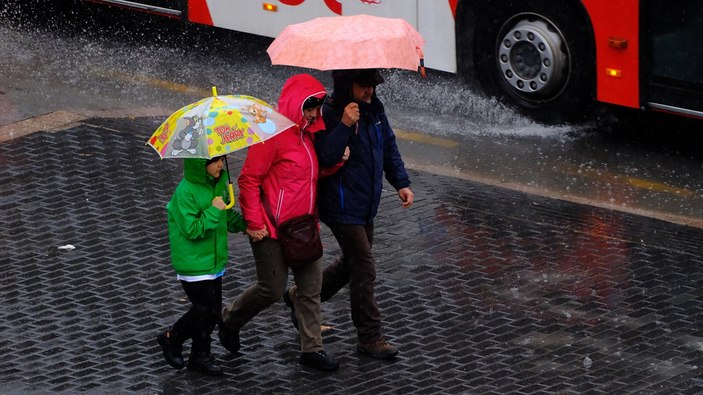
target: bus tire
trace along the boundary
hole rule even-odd
[[[474,10],[471,53],[473,73],[486,94],[494,97],[539,121],[549,123],[579,121],[585,118],[595,101],[595,58],[592,28],[579,1],[524,0],[520,1],[497,0],[484,2]]]

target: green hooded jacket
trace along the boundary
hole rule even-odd
[[[194,276],[220,273],[225,268],[228,258],[228,232],[243,232],[246,228],[246,224],[241,214],[233,210],[220,210],[212,205],[212,200],[219,195],[227,202],[227,173],[223,170],[218,180],[207,174],[206,159],[197,159],[189,158],[184,160],[184,176],[166,207],[168,214],[168,226],[172,265],[177,274]]]

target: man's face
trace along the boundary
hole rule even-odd
[[[371,86],[362,86],[355,82],[352,85],[352,93],[354,101],[360,102],[371,103],[371,99],[375,89],[375,87]]]

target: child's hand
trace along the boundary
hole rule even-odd
[[[349,159],[350,154],[350,150],[348,146],[346,146],[345,149],[344,153],[342,157],[342,161],[345,161]]]
[[[222,197],[218,196],[212,200],[212,205],[220,210],[224,210],[226,206],[226,205],[223,200]]]

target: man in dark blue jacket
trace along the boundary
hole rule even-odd
[[[350,155],[341,168],[331,176],[319,180],[318,187],[318,205],[320,218],[332,231],[342,250],[342,257],[324,269],[321,301],[327,301],[348,283],[350,287],[350,299],[352,319],[357,329],[358,340],[357,351],[376,358],[385,359],[393,358],[398,352],[397,348],[383,338],[380,315],[374,294],[375,266],[372,250],[374,227],[373,221],[379,207],[384,177],[397,191],[403,207],[410,207],[413,203],[414,196],[409,187],[410,182],[397,146],[395,136],[386,116],[382,105],[375,92],[376,86],[384,81],[378,70],[374,69],[358,70],[338,70],[333,72],[334,90],[330,101],[323,106],[322,111],[326,130],[316,134],[315,146],[318,157],[320,168],[330,167],[340,162],[348,146]],[[294,298],[296,290],[294,286],[283,296],[287,303]]]

